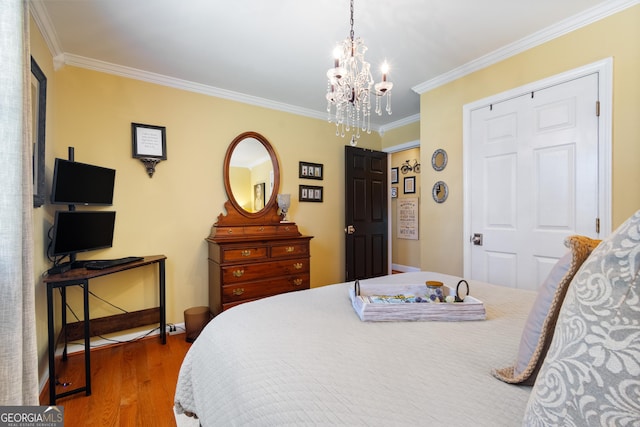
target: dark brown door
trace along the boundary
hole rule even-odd
[[[387,177],[387,153],[349,146],[345,146],[345,192],[346,196],[345,211],[346,259],[346,281],[380,276],[388,274],[388,204]]]

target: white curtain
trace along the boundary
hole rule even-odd
[[[35,291],[33,259],[33,194],[30,98],[30,71],[28,6],[25,0],[2,0],[0,11],[0,406],[13,405],[38,405],[37,352],[35,329]]]

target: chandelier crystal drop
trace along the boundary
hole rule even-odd
[[[334,67],[327,70],[328,85],[326,97],[329,122],[336,122],[336,135],[344,137],[347,132],[352,132],[350,145],[356,145],[361,131],[371,133],[370,119],[371,115],[371,97],[375,97],[375,113],[382,116],[382,98],[386,98],[385,111],[391,116],[391,104],[390,100],[393,83],[387,81],[388,67],[386,60],[382,67],[382,81],[375,84],[370,69],[370,64],[364,60],[367,49],[362,38],[354,38],[353,0],[350,1],[350,34],[334,51]]]

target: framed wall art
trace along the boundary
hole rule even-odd
[[[411,176],[409,177],[405,177],[404,180],[404,194],[412,194],[416,193],[416,188],[415,184],[416,182],[416,178],[415,176]]]
[[[33,57],[31,57],[31,95],[32,129],[33,153],[33,207],[41,207],[45,201],[45,139],[46,117],[46,103],[47,79],[39,66]]]
[[[300,161],[299,164],[299,178],[312,179],[323,180],[323,164],[304,162]]]
[[[144,165],[149,176],[152,177],[155,171],[155,166],[161,161],[167,159],[166,142],[166,128],[161,126],[156,126],[137,123],[131,123],[132,127],[132,157],[140,160]]]
[[[319,186],[299,185],[299,202],[323,202],[323,187]]]
[[[166,143],[166,129],[165,127],[142,124],[136,123],[132,123],[132,131],[133,153],[133,158],[153,158],[161,160],[167,160]]]
[[[398,167],[395,167],[391,168],[391,184],[397,184],[398,182]]]
[[[397,208],[397,238],[402,239],[415,240],[419,240],[419,232],[418,228],[419,224],[419,205],[417,197],[410,197],[398,199]]]

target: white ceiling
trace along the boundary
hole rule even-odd
[[[332,64],[331,54],[335,45],[349,35],[349,0],[302,1],[294,0],[31,0],[31,11],[52,52],[57,67],[68,64],[122,75],[319,118],[326,118],[326,71]],[[386,59],[392,67],[388,78],[394,83],[391,116],[371,116],[376,130],[388,129],[417,120],[419,112],[419,93],[635,4],[638,0],[355,0],[354,36],[363,38],[369,49],[365,58],[371,63],[375,79],[379,80],[378,67]]]

